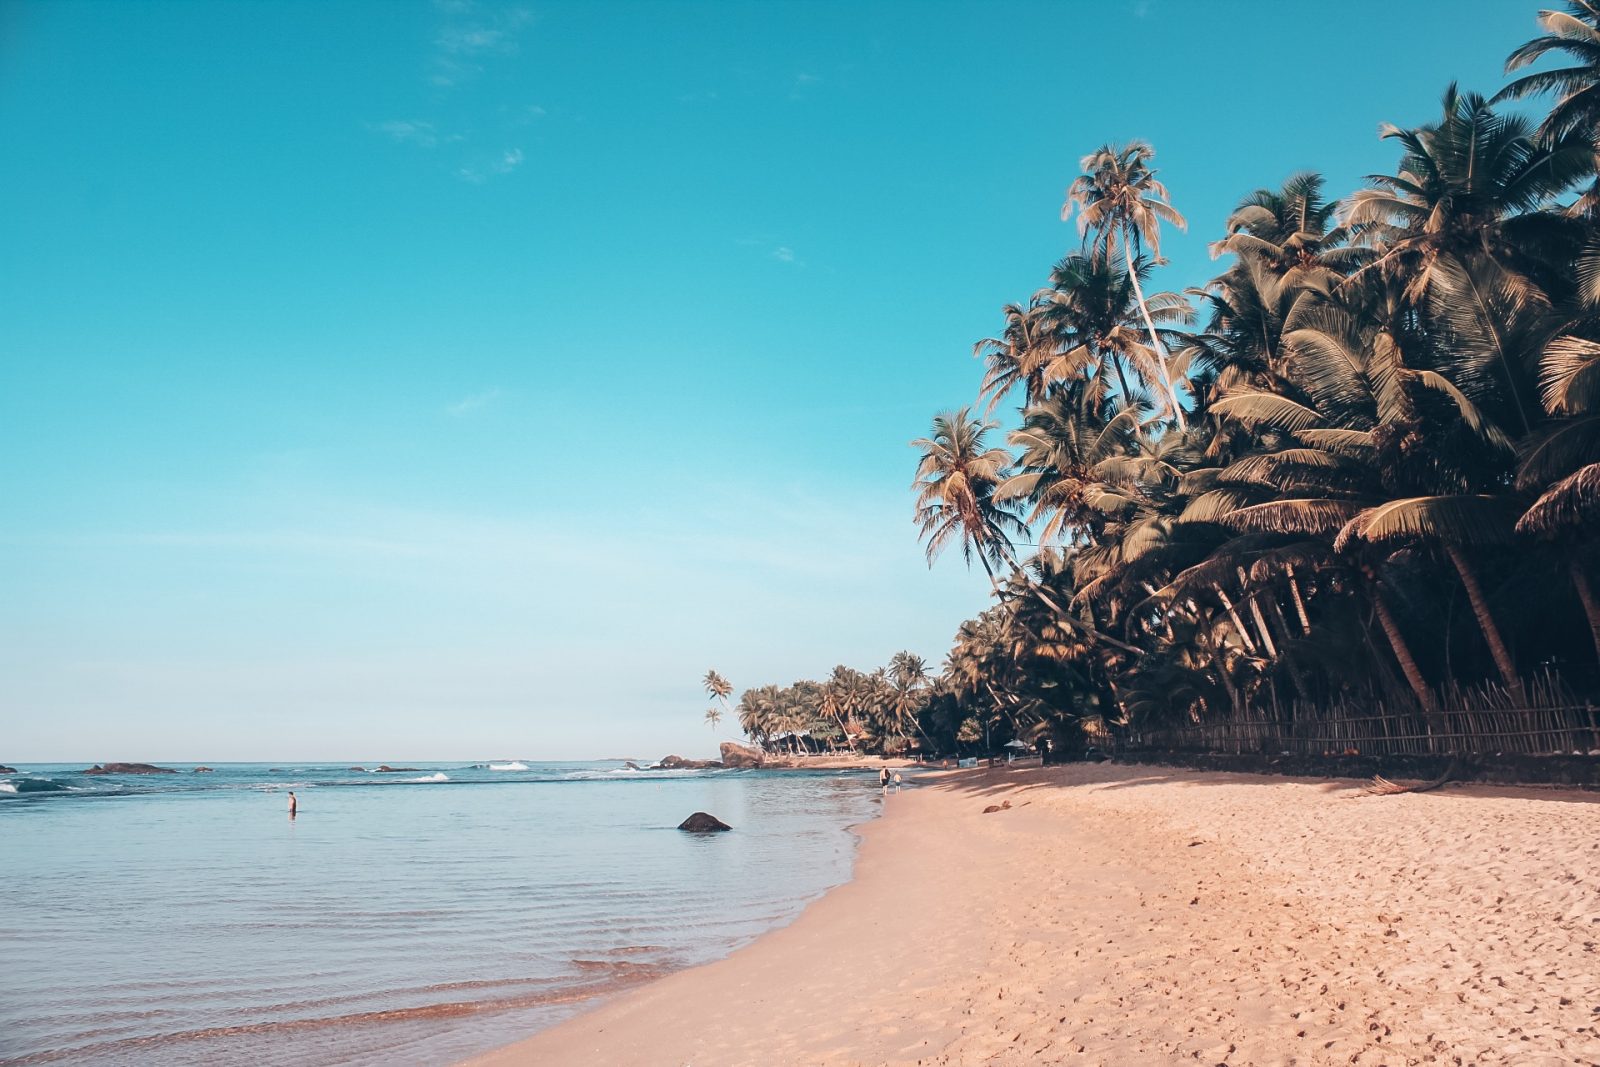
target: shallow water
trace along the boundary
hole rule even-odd
[[[581,1009],[584,1000],[715,958],[797,914],[806,902],[847,878],[856,838],[845,830],[879,810],[875,777],[863,772],[631,772],[618,763],[521,763],[525,770],[428,763],[394,775],[338,768],[223,765],[206,774],[90,778],[75,773],[87,765],[24,766],[0,779],[0,950],[9,976],[0,989],[0,1064],[438,1064],[505,1043]],[[708,810],[736,828],[731,834],[689,835],[675,825],[695,810]],[[285,814],[287,789],[299,796],[299,816]]]

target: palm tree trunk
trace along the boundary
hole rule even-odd
[[[1378,617],[1408,683],[1419,701],[1430,724],[1442,732],[1444,724],[1432,692],[1428,687],[1401,631],[1389,607],[1381,586],[1375,580],[1371,587],[1372,598]]]
[[[1255,643],[1245,626],[1234,605],[1224,589],[1219,586],[1216,591],[1225,609],[1228,613],[1248,652],[1254,655],[1257,651]]]
[[[1597,657],[1600,657],[1600,603],[1597,598],[1587,573],[1578,559],[1572,559],[1569,564],[1569,571],[1588,621],[1596,648]]]
[[[1497,668],[1506,686],[1515,693],[1521,693],[1521,684],[1511,657],[1489,608],[1474,568],[1458,546],[1446,543],[1444,547],[1460,576]]]
[[[1270,658],[1277,658],[1277,651],[1259,604],[1259,595],[1249,593],[1246,573],[1243,567],[1239,565],[1236,569],[1241,585],[1242,593],[1248,600],[1254,620],[1261,638],[1262,645]]]
[[[1311,632],[1311,626],[1305,606],[1292,564],[1287,564],[1286,570],[1293,599],[1302,631],[1302,636],[1308,636]]]
[[[1162,375],[1163,383],[1173,410],[1179,429],[1186,429],[1186,420],[1173,385],[1165,351],[1159,339],[1145,300],[1131,253],[1125,256],[1128,274],[1134,288],[1138,304],[1152,343]]]

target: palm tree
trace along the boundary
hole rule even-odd
[[[1564,53],[1573,61],[1571,66],[1529,73],[1513,80],[1495,95],[1494,103],[1553,92],[1558,99],[1537,132],[1549,142],[1574,133],[1586,136],[1592,144],[1600,127],[1600,6],[1590,0],[1566,0],[1566,11],[1541,10],[1537,22],[1547,32],[1514,49],[1505,62],[1505,72],[1509,75],[1552,53]]]
[[[1080,160],[1081,175],[1071,183],[1062,210],[1062,221],[1068,220],[1077,208],[1079,232],[1085,236],[1092,252],[1102,263],[1116,259],[1119,250],[1143,316],[1175,419],[1181,429],[1187,423],[1172,380],[1166,357],[1144,297],[1135,263],[1141,250],[1147,248],[1152,258],[1160,260],[1159,226],[1164,221],[1186,230],[1186,220],[1171,206],[1169,194],[1150,165],[1155,150],[1140,140],[1120,146],[1106,145]]]
[[[709,695],[715,699],[720,707],[711,709],[717,711],[714,717],[709,710],[705,717],[714,729],[720,721],[724,712],[730,711],[728,700],[733,691],[731,684],[713,668],[707,672],[703,680],[703,685]]]
[[[998,424],[972,416],[967,408],[935,416],[931,437],[914,440],[911,445],[922,452],[913,489],[917,492],[916,519],[930,566],[951,540],[958,540],[968,564],[976,553],[998,597],[1000,590],[995,567],[1003,564],[1021,573],[1011,549],[1010,533],[1025,534],[1028,529],[1005,501],[996,498],[996,488],[1009,472],[1012,457],[1005,450],[987,447],[985,437]],[[1062,622],[1111,645],[1136,653],[1137,649],[1097,631],[1068,614],[1035,583],[1029,581],[1028,589],[1061,617]]]
[[[716,730],[723,716],[723,712],[716,706],[709,707],[704,715],[704,719],[713,731]]]

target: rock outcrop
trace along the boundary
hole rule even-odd
[[[695,812],[678,826],[678,830],[697,833],[728,831],[732,828],[710,814],[702,812]]]
[[[421,768],[411,767],[393,767],[386,764],[383,764],[376,768],[376,772],[384,773],[416,772],[421,770]]]
[[[694,769],[709,769],[720,768],[724,765],[719,761],[710,761],[694,760],[675,755],[669,755],[664,757],[650,769],[669,770]]]
[[[721,762],[726,768],[760,768],[765,760],[765,755],[760,749],[729,741],[721,742],[720,750]]]
[[[102,765],[98,764],[79,773],[86,775],[131,775],[154,774],[176,774],[175,770],[142,763],[119,763],[113,762]]]
[[[17,773],[16,769],[8,766],[0,765],[0,773],[7,774]]]
[[[192,773],[214,773],[214,768],[202,765],[193,768]]]

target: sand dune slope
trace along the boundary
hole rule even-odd
[[[721,962],[672,976],[473,1064],[1034,1064],[1600,1064],[1600,798],[1567,792],[1466,789],[1387,797],[1358,796],[1353,785],[1129,767],[967,772],[888,798],[889,814],[866,829],[855,880],[813,905],[795,922]],[[1012,808],[986,816],[983,807],[1004,801]]]

